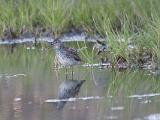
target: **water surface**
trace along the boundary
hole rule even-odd
[[[74,120],[160,120],[160,76],[151,74],[145,70],[138,70],[138,69],[119,72],[113,69],[98,69],[98,67],[85,67],[81,65],[74,67],[74,80],[85,80],[87,81],[83,84],[77,97],[69,99],[68,101],[62,110],[57,110],[56,107],[57,95],[59,86],[65,79],[65,69],[62,68],[57,71],[54,68],[54,57],[53,50],[49,48],[44,51],[37,48],[32,50],[28,50],[24,47],[17,46],[13,53],[8,52],[4,47],[1,47],[0,52],[0,120],[69,120],[73,119]],[[69,74],[71,71],[69,68],[68,70]],[[71,77],[70,73],[69,75],[70,79]]]

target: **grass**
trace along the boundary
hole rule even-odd
[[[110,29],[123,31],[125,29],[131,31],[134,29],[143,29],[147,20],[156,22],[154,19],[156,13],[158,18],[159,12],[158,13],[159,8],[157,4],[159,4],[159,0],[146,0],[145,2],[142,0],[138,1],[120,0],[119,1],[109,0],[108,1],[102,0],[97,1],[95,0],[81,0],[77,1],[71,0],[45,0],[47,1],[39,0],[34,1],[30,0],[12,0],[4,1],[6,0],[1,0],[0,13],[0,25],[3,31],[7,26],[19,29],[24,25],[31,29],[38,25],[44,27],[51,27],[54,32],[60,32],[64,31],[69,28],[72,27],[78,28],[83,27],[83,29],[89,32],[97,32],[104,34]]]
[[[3,38],[5,30],[11,28],[12,32],[18,37],[21,29],[24,25],[29,31],[34,32],[35,28],[39,27],[46,28],[50,28],[56,36],[60,36],[64,32],[68,31],[69,29],[73,28],[84,31],[90,34],[99,34],[102,36],[107,36],[108,40],[108,44],[113,47],[114,56],[119,55],[127,57],[129,55],[125,51],[128,41],[131,37],[132,42],[140,48],[140,49],[145,47],[147,49],[149,48],[151,53],[158,58],[158,62],[160,59],[160,23],[160,10],[159,6],[160,2],[159,0],[137,0],[133,1],[127,0],[92,0],[81,0],[77,1],[73,0],[38,0],[0,0],[0,37]],[[120,43],[114,41],[118,39],[119,40],[123,39],[125,41]]]

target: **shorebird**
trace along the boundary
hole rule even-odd
[[[82,60],[75,49],[66,47],[64,46],[63,42],[58,39],[56,39],[51,43],[54,48],[56,52],[56,58],[59,63],[66,68],[66,80],[67,78],[67,67],[72,67],[72,80],[73,78],[73,66],[76,65],[80,64],[82,61]]]
[[[102,63],[106,62],[106,58],[103,57],[107,56],[105,54],[106,51],[108,51],[108,47],[109,48],[105,42],[103,41],[101,41],[97,39],[95,42],[95,43],[92,50],[92,63],[94,58],[93,56],[95,48],[97,50],[96,55],[98,55],[100,57],[101,63]]]
[[[77,95],[78,95],[79,92],[82,85],[85,81],[86,80],[67,80],[63,81],[59,87],[58,93],[58,97],[60,100],[64,100],[63,101],[59,101],[57,105],[57,109],[60,109],[58,110],[62,109],[67,101],[67,100],[65,101],[64,99],[67,99],[75,97]]]
[[[103,52],[107,51],[108,47],[105,43],[99,40],[96,40],[96,42],[95,46],[98,51],[97,54],[98,55],[102,52]]]

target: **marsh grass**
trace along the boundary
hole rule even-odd
[[[126,50],[129,38],[131,38],[132,42],[141,49],[145,47],[147,49],[149,48],[152,54],[158,58],[158,62],[160,59],[160,23],[160,10],[159,6],[160,2],[159,0],[139,0],[135,1],[125,0],[117,0],[119,1],[111,0],[81,0],[77,1],[73,0],[33,0],[0,0],[0,35],[2,39],[4,36],[4,31],[9,28],[12,28],[12,32],[18,37],[20,33],[20,29],[25,25],[28,30],[33,32],[36,27],[51,28],[56,37],[72,28],[81,29],[86,32],[90,34],[99,34],[104,37],[107,36],[108,44],[112,46],[113,58],[119,54],[127,58],[127,54],[129,54],[124,51]],[[83,51],[85,56],[89,57],[87,51]],[[121,39],[125,40],[121,43],[115,41]]]
[[[128,24],[129,28],[125,28],[128,32],[134,29],[143,29],[147,20],[154,21],[155,17],[159,17],[159,7],[156,5],[160,2],[157,0],[146,0],[145,2],[141,0],[140,1],[118,0],[120,1],[108,0],[109,1],[101,0],[98,1],[94,0],[81,0],[77,1],[71,0],[45,0],[47,1],[39,0],[10,0],[6,1],[4,0],[0,0],[1,4],[0,9],[1,9],[0,16],[1,14],[0,21],[0,25],[4,30],[6,26],[14,27],[12,28],[18,29],[24,25],[32,28],[38,25],[45,27],[52,27],[54,32],[59,32],[63,31],[69,27],[73,26],[77,28],[82,27],[87,31],[90,32],[98,31],[104,33],[108,32],[108,27],[106,30],[106,26],[110,26],[114,30],[123,31],[124,24]]]

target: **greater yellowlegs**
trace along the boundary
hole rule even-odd
[[[97,54],[98,55],[102,52],[103,52],[107,51],[108,47],[103,41],[97,40],[96,41],[95,47],[96,47],[98,51]]]
[[[82,61],[82,60],[79,56],[76,50],[72,48],[65,47],[63,43],[63,41],[62,43],[59,39],[55,39],[52,43],[52,45],[56,51],[56,57],[59,63],[66,68],[66,80],[67,78],[67,67],[72,67],[72,80],[73,78],[73,66],[81,63]]]

